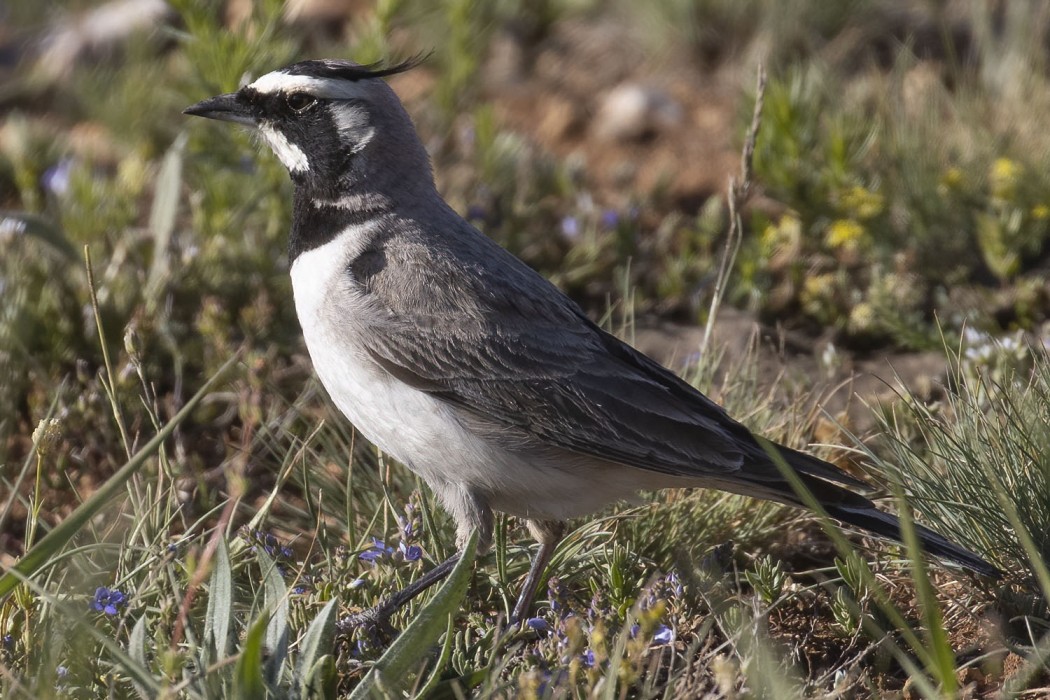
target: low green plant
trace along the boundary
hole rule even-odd
[[[1027,570],[1038,581],[1043,580],[1039,570],[1050,556],[1050,470],[1047,460],[1050,425],[1050,360],[1045,349],[973,334],[958,355],[953,356],[951,388],[942,400],[929,405],[907,391],[894,410],[879,412],[881,432],[880,451],[868,450],[874,473],[888,484],[898,484],[927,520],[968,546],[984,553],[1002,569],[1018,573]],[[1007,493],[1020,522],[1015,523],[1000,501]],[[1027,532],[1036,551],[1028,552],[1019,533]]]

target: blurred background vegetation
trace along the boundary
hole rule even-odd
[[[292,2],[130,2],[7,7],[0,182],[5,209],[18,214],[5,220],[3,351],[6,415],[39,413],[50,401],[49,379],[84,362],[89,376],[100,361],[93,321],[85,323],[82,245],[92,245],[101,264],[99,296],[103,318],[141,328],[141,357],[181,373],[206,369],[244,340],[280,361],[301,348],[283,270],[290,184],[271,156],[251,147],[248,136],[186,125],[179,108],[293,59],[320,55],[372,60],[432,51],[425,67],[396,81],[426,138],[445,195],[482,229],[556,281],[596,315],[630,289],[635,314],[703,322],[726,226],[721,196],[738,152],[755,65],[764,61],[772,77],[756,162],[760,193],[745,216],[748,228],[729,299],[763,321],[860,351],[936,348],[967,325],[992,335],[1040,330],[1047,318],[1048,220],[1045,52],[1046,9],[1039,3],[734,2],[674,0],[640,4],[570,0],[535,2]]]
[[[242,131],[187,121],[181,109],[296,59],[337,56],[367,62],[425,53],[425,65],[392,81],[425,138],[443,195],[470,221],[558,284],[597,319],[630,336],[632,320],[697,326],[706,322],[728,225],[724,196],[752,112],[755,69],[762,63],[770,75],[755,159],[756,193],[743,213],[745,228],[726,303],[830,365],[837,351],[861,357],[946,348],[954,370],[942,379],[960,391],[934,407],[906,392],[900,406],[874,407],[889,462],[867,455],[887,489],[902,481],[925,518],[1007,567],[1026,560],[981,463],[1002,464],[1007,490],[1026,495],[1020,515],[1045,559],[1050,529],[1046,348],[1050,310],[1050,85],[1047,74],[1050,8],[1043,2],[749,0],[438,0],[76,0],[3,4],[0,23],[0,563],[9,564],[107,477],[234,352],[244,353],[238,374],[182,427],[158,466],[167,506],[140,544],[161,560],[175,532],[192,533],[234,497],[237,527],[262,507],[285,534],[313,531],[323,513],[322,548],[363,546],[371,534],[394,533],[405,503],[431,513],[413,478],[391,472],[340,423],[313,382],[293,309],[285,251],[292,187],[280,163]],[[667,497],[665,508],[628,520],[602,563],[578,555],[564,578],[586,592],[595,570],[631,570],[635,588],[621,580],[609,609],[628,610],[652,572],[685,555],[675,544],[690,525],[688,561],[703,560],[703,546],[728,539],[811,561],[778,530],[795,512],[739,499]],[[743,356],[728,364],[711,355],[689,365],[697,383],[765,433],[801,446],[815,441],[858,446],[814,410],[791,416],[807,386],[785,389]],[[137,579],[129,553],[101,548],[77,566],[78,587]],[[760,560],[740,586],[779,601],[784,578],[770,561]],[[364,603],[344,560],[324,563],[342,600]],[[452,542],[442,515],[425,528],[428,557],[439,560]],[[743,677],[739,664],[705,679],[713,689],[771,682],[768,676]],[[809,682],[827,690],[854,647],[837,641],[839,656]],[[834,597],[828,619],[857,623],[856,610]],[[976,509],[961,520],[948,506],[962,491]],[[171,594],[156,589],[150,606],[171,617]],[[969,436],[965,471],[945,455]],[[0,633],[21,628],[9,606],[0,616]],[[1017,402],[997,403],[1002,387],[1018,391]],[[96,541],[114,541],[114,532],[97,522]],[[1031,460],[1010,466],[1013,445]],[[1023,619],[1046,619],[1034,602]],[[945,491],[945,472],[963,475]],[[280,486],[283,505],[266,500]],[[327,501],[310,500],[322,483]],[[45,463],[37,447],[49,435]]]

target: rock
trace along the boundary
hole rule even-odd
[[[611,141],[623,141],[636,140],[676,126],[681,123],[683,116],[682,106],[671,96],[658,88],[637,83],[622,83],[610,91],[602,101],[593,125],[594,134],[599,138]]]
[[[38,66],[43,73],[53,78],[67,77],[76,65],[85,60],[109,56],[119,51],[130,37],[139,32],[152,30],[171,21],[174,16],[172,9],[164,0],[114,0],[77,16],[67,19],[45,37],[42,42],[44,48],[38,60]]]

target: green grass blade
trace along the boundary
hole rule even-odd
[[[264,642],[270,621],[270,615],[265,610],[252,625],[245,639],[240,656],[235,666],[233,697],[238,699],[249,700],[257,700],[267,696],[267,689],[264,676],[263,657]]]
[[[436,642],[446,627],[448,616],[456,613],[466,593],[474,561],[478,533],[474,532],[463,551],[460,559],[446,581],[432,599],[416,616],[354,690],[350,696],[351,700],[364,700],[402,686],[411,670]]]
[[[333,646],[337,606],[337,600],[333,598],[326,604],[309,625],[301,643],[299,660],[297,666],[297,673],[302,688],[306,689],[314,686],[319,679],[312,678],[315,666],[324,656],[328,655]]]
[[[288,632],[289,600],[287,587],[276,561],[260,549],[257,553],[264,578],[264,608],[272,612],[266,632],[265,643],[269,654],[266,664],[266,679],[274,687],[279,681],[288,653]]]
[[[145,295],[148,306],[152,308],[155,304],[159,293],[170,277],[171,239],[175,228],[182,183],[182,172],[187,136],[182,132],[175,140],[165,155],[155,182],[154,196],[149,219],[150,232],[154,238],[153,259],[146,286]]]
[[[623,660],[630,628],[634,621],[633,617],[629,616],[625,619],[623,628],[617,636],[613,651],[609,658],[608,666],[605,672],[605,681],[601,698],[605,700],[615,700],[623,695],[617,691],[622,691],[619,685],[619,670]]]
[[[422,698],[428,698],[442,680],[443,670],[451,658],[452,644],[455,636],[454,631],[454,616],[450,615],[448,619],[444,640],[441,652],[429,678],[417,692],[416,696]]]
[[[218,661],[226,658],[229,642],[229,632],[233,607],[233,594],[232,573],[228,547],[225,538],[221,538],[216,549],[210,582],[205,622],[205,644],[211,643]]]
[[[927,647],[930,653],[927,663],[927,669],[940,683],[940,691],[947,697],[954,697],[958,690],[958,682],[955,672],[955,657],[944,626],[943,616],[930,579],[923,551],[914,522],[911,508],[902,494],[898,494],[898,514],[902,536],[911,565],[913,579],[927,632]]]
[[[23,556],[17,564],[0,577],[0,597],[10,594],[23,578],[31,576],[43,566],[77,534],[83,526],[101,510],[123,487],[132,476],[139,471],[174,431],[192,412],[220,378],[238,360],[239,354],[227,361],[150,441],[68,517],[44,537]]]
[[[990,464],[981,461],[981,466],[984,470],[989,484],[997,501],[1002,509],[1031,565],[1031,570],[1040,588],[1042,595],[1050,601],[1050,569],[1018,511],[1017,505]]]
[[[143,668],[149,668],[146,646],[146,616],[142,615],[135,624],[130,635],[128,652],[130,657]],[[145,700],[149,700],[154,696],[147,688],[135,682],[136,692]]]
[[[326,654],[319,658],[315,664],[310,668],[305,676],[305,681],[301,691],[301,697],[310,699],[321,698],[334,700],[337,696],[338,682],[335,664],[335,657],[331,654]]]

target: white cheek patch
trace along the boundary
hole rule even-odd
[[[364,149],[375,135],[375,129],[368,124],[368,118],[366,112],[359,106],[352,103],[334,104],[332,108],[332,116],[343,143],[353,144],[351,151],[357,153]]]
[[[309,163],[305,154],[299,147],[292,143],[281,133],[270,125],[262,124],[258,127],[260,133],[278,158],[287,169],[292,172],[306,172],[309,168]]]
[[[290,75],[281,71],[275,71],[262,76],[249,86],[259,93],[268,94],[304,92],[322,99],[350,99],[361,98],[365,96],[365,90],[355,82],[338,79],[328,79],[297,75]]]

